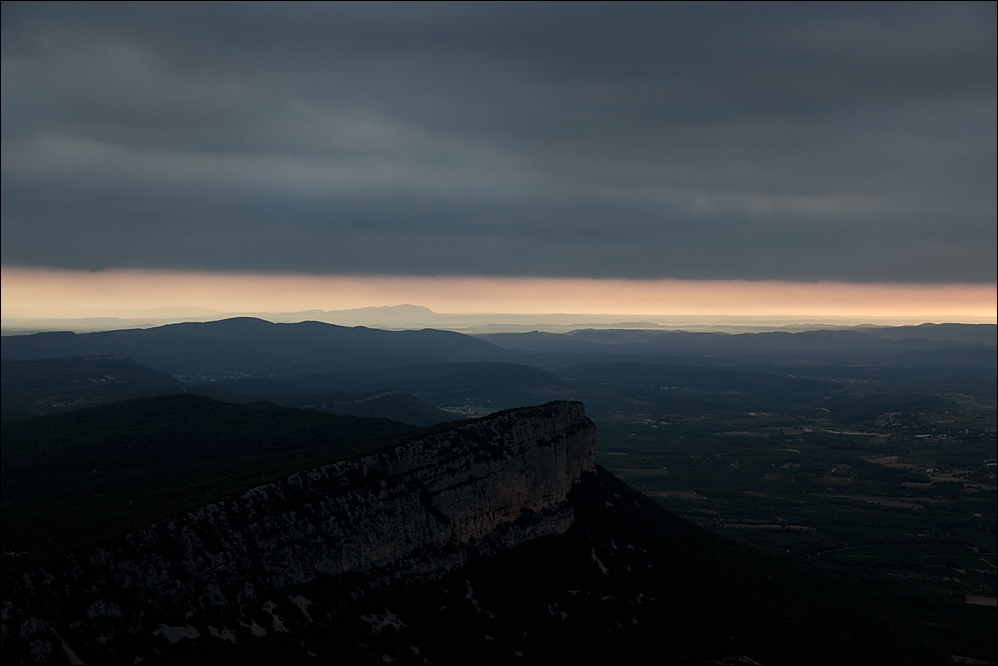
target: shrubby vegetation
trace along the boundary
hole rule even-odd
[[[234,405],[199,396],[182,394],[130,400],[63,414],[2,423],[2,539],[4,576],[37,565],[70,550],[84,548],[218,499],[305,469],[354,457],[404,440],[418,430],[395,421],[331,415],[312,410],[284,408],[267,403]]]

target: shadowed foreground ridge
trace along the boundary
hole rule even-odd
[[[976,651],[993,632],[995,609],[914,596],[888,584],[844,578],[835,572],[811,571],[713,534],[670,513],[593,463],[596,434],[580,403],[561,402],[503,412],[372,455],[305,471],[217,502],[23,576],[8,576],[3,583],[3,662],[182,663],[694,663],[748,658],[761,663],[950,663],[950,654],[989,657]]]
[[[54,640],[85,658],[108,658],[124,643],[134,644],[140,656],[154,656],[148,646],[156,635],[210,635],[209,625],[233,625],[233,618],[254,611],[264,596],[326,576],[363,575],[369,587],[378,583],[434,577],[467,561],[470,555],[491,553],[540,536],[566,532],[574,518],[566,498],[583,473],[594,470],[595,428],[580,403],[552,403],[543,406],[504,412],[446,432],[411,441],[391,451],[313,469],[200,508],[179,519],[158,523],[107,545],[67,559],[64,565],[4,582],[3,652],[27,652],[44,660]]]

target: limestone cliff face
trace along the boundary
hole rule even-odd
[[[268,595],[324,580],[361,575],[368,585],[404,579],[433,577],[466,561],[473,553],[485,554],[544,535],[562,533],[572,525],[573,513],[565,498],[584,472],[594,470],[595,428],[580,403],[562,402],[500,413],[450,431],[409,442],[392,451],[305,471],[134,533],[114,543],[68,559],[63,565],[23,576],[19,581],[4,583],[3,636],[5,650],[18,640],[39,643],[48,634],[49,649],[67,648],[71,628],[89,627],[87,642],[99,625],[103,644],[119,642],[126,634],[137,638],[154,627],[198,633],[190,617],[225,620],[256,606]]]

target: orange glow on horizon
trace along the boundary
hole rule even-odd
[[[224,313],[253,312],[293,312],[305,310],[338,310],[409,303],[423,306],[442,314],[543,314],[560,313],[583,314],[711,315],[856,318],[922,317],[927,320],[966,321],[995,320],[998,315],[998,284],[865,284],[830,282],[683,280],[646,280],[526,277],[251,274],[135,270],[81,271],[12,267],[2,267],[2,317],[82,317],[121,316],[131,311],[170,307],[211,308]]]

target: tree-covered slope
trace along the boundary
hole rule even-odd
[[[67,411],[130,398],[180,392],[181,383],[174,378],[141,365],[129,358],[119,355],[25,360],[21,361],[2,360],[2,419],[16,419]]]
[[[68,550],[88,546],[156,521],[300,470],[356,456],[416,431],[413,427],[389,420],[330,415],[312,410],[286,408],[267,403],[236,405],[186,393],[130,400],[72,412],[3,423],[0,471],[3,527],[2,540],[4,574],[45,561]]]

